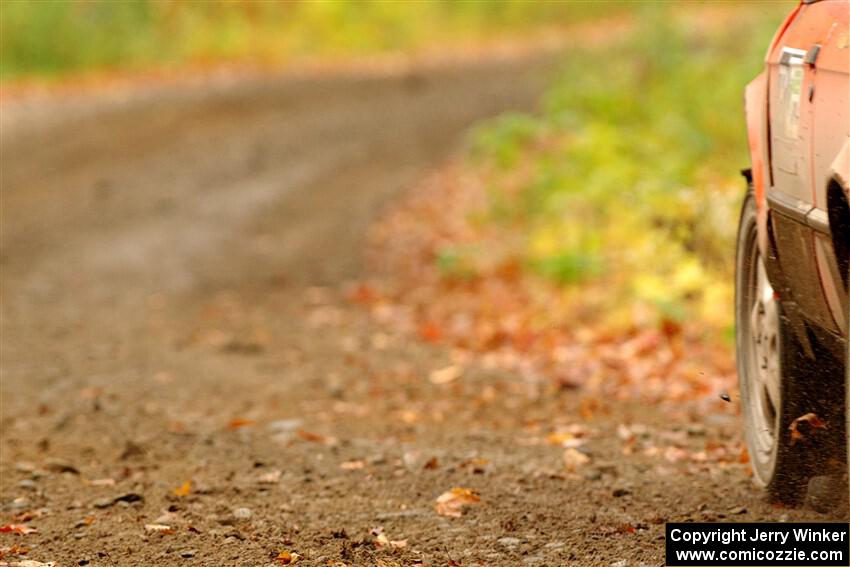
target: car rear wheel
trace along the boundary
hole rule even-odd
[[[736,260],[736,333],[737,361],[745,434],[755,481],[760,485],[766,487],[773,499],[789,503],[797,502],[803,494],[809,476],[801,445],[792,441],[789,426],[799,414],[799,384],[795,382],[795,374],[803,365],[799,363],[800,349],[783,319],[780,304],[768,277],[764,259],[757,243],[756,209],[753,194],[748,194],[743,205],[739,227]]]

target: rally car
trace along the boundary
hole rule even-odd
[[[850,258],[850,9],[850,0],[804,0],[793,10],[776,33],[767,52],[764,70],[745,89],[745,106],[751,167],[743,172],[749,183],[740,218],[736,259],[736,345],[744,428],[754,478],[776,500],[793,503],[803,495],[809,479],[817,475],[843,475],[846,465],[846,431],[848,336],[848,278]]]

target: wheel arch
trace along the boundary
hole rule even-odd
[[[850,204],[847,199],[850,191],[846,184],[839,176],[835,175],[829,180],[827,188],[827,208],[831,238],[836,258],[845,289],[848,289],[848,270],[850,270]]]

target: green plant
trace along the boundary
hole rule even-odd
[[[730,321],[731,277],[736,210],[743,190],[738,170],[748,163],[742,105],[742,88],[761,69],[764,50],[787,6],[774,4],[771,16],[745,11],[736,19],[704,28],[684,27],[667,6],[647,3],[638,12],[633,34],[604,48],[571,51],[565,58],[559,80],[548,90],[541,115],[509,114],[472,133],[472,153],[490,184],[491,223],[509,223],[525,234],[524,263],[536,273],[562,284],[605,285],[612,306],[629,307],[637,302],[653,305],[661,318],[701,317],[726,327]],[[526,171],[519,179],[512,173],[519,169]]]

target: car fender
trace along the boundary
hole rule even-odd
[[[831,165],[829,171],[829,177],[837,181],[850,199],[850,135],[845,140],[841,149],[836,156]]]
[[[767,72],[763,71],[746,86],[744,96],[748,143],[751,165],[752,184],[756,203],[759,241],[759,246],[763,252],[767,250],[767,225],[766,184],[769,179],[769,166],[767,120],[767,102],[768,88]]]

